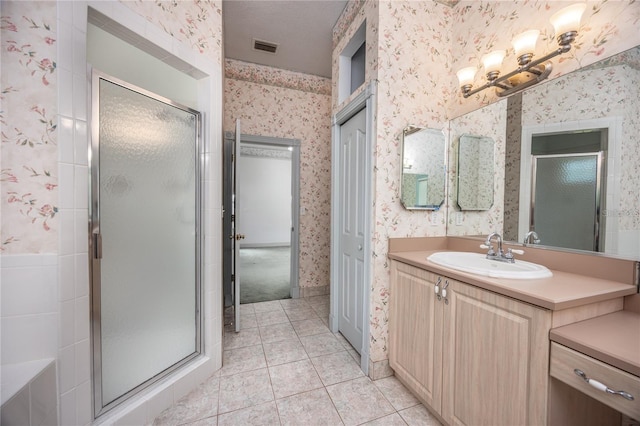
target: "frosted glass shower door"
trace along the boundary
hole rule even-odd
[[[555,156],[534,156],[534,186],[532,205],[532,227],[545,245],[586,250],[598,250],[598,217],[600,197],[600,153]]]
[[[93,320],[95,415],[99,414],[125,399],[139,389],[197,355],[200,350],[199,299],[199,136],[200,118],[199,113],[117,80],[93,73],[92,149],[91,248],[92,252]]]

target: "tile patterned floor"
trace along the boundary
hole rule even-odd
[[[439,422],[393,376],[372,382],[359,368],[359,355],[340,334],[332,334],[327,326],[329,309],[329,296],[317,296],[304,299],[292,299],[241,305],[241,333],[235,333],[227,326],[224,342],[223,368],[192,392],[156,418],[153,425],[293,425],[297,426],[328,425],[378,425],[382,426],[407,425],[440,426]]]

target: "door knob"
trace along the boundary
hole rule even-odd
[[[361,251],[362,251],[362,247],[363,249],[362,245],[358,245],[358,250]]]

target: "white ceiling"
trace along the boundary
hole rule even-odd
[[[348,0],[223,0],[224,52],[226,58],[239,60],[289,70],[331,78],[332,30]],[[253,39],[279,44],[277,54],[271,54],[253,49]]]

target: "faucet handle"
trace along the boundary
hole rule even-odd
[[[485,243],[480,245],[480,248],[487,249],[488,249],[488,251],[487,256],[491,256],[495,255],[495,252],[493,246],[490,244],[487,245],[486,242]]]

